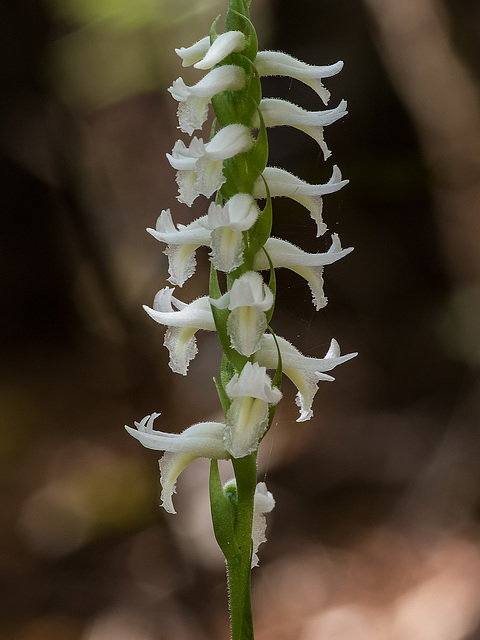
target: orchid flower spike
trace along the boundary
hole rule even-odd
[[[188,464],[199,457],[205,457],[213,459],[228,459],[229,455],[223,444],[225,424],[216,422],[204,422],[195,424],[188,428],[180,434],[175,434],[153,430],[154,421],[160,414],[154,413],[145,417],[139,422],[134,422],[136,429],[125,425],[125,429],[144,446],[149,449],[166,451],[160,462],[162,493],[161,498],[163,506],[168,513],[176,513],[173,504],[172,499],[178,477]]]
[[[198,351],[196,344],[195,333],[199,330],[215,331],[215,326],[208,297],[201,297],[188,304],[184,303],[173,297],[174,288],[166,287],[156,294],[152,308],[144,305],[144,309],[153,320],[168,327],[164,339],[164,344],[168,349],[170,356],[169,366],[175,372],[186,376],[190,360],[194,358]]]

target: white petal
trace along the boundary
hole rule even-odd
[[[146,430],[135,429],[125,426],[128,433],[134,437],[145,447],[151,449],[211,458],[216,459],[223,459],[228,457],[223,444],[224,430],[224,424],[216,422],[202,422],[193,425],[179,434],[157,431],[153,429],[153,421],[161,414],[153,414],[147,417],[147,423],[151,426]]]
[[[194,64],[194,67],[198,69],[207,69],[212,67],[223,60],[227,56],[231,53],[240,51],[244,49],[246,45],[246,37],[241,31],[229,31],[220,35],[219,35],[210,47],[203,58],[198,62]]]
[[[210,38],[211,37],[207,36],[195,43],[189,47],[186,48],[184,47],[174,49],[178,56],[182,58],[182,66],[185,67],[190,66],[202,59],[210,48]]]
[[[296,105],[287,101],[276,99],[263,99],[259,105],[266,127],[285,126],[292,126],[304,132],[314,138],[321,148],[324,155],[324,159],[327,159],[331,154],[324,140],[323,133],[323,127],[334,122],[347,114],[346,110],[347,104],[345,100],[341,101],[339,106],[335,109],[311,112],[307,111]]]
[[[227,413],[226,420],[226,424],[225,443],[227,451],[235,458],[241,458],[255,451],[268,425],[268,403],[260,399],[243,396],[234,399]]]
[[[179,128],[190,135],[197,129],[202,127],[207,118],[208,112],[208,106],[213,96],[223,91],[234,91],[239,90],[245,85],[245,74],[242,68],[234,65],[224,65],[211,71],[194,86],[186,86],[182,78],[178,78],[168,90],[176,100],[180,102],[177,113],[179,120]]]
[[[197,299],[191,303],[186,305],[180,311],[161,311],[154,308],[150,308],[145,305],[143,307],[150,317],[160,324],[176,327],[189,327],[211,331],[215,331],[215,326],[208,297],[205,296]]]
[[[175,492],[176,494],[176,482],[178,477],[185,468],[199,456],[169,452],[168,451],[159,459],[160,480],[162,488],[161,497],[161,506],[169,513],[176,514],[172,499]]]
[[[268,167],[263,171],[263,176],[267,183],[272,197],[278,196],[289,197],[306,207],[310,211],[311,217],[317,222],[317,236],[322,235],[326,230],[326,225],[324,224],[321,216],[323,207],[322,196],[328,194],[333,193],[339,190],[348,183],[348,180],[342,180],[341,172],[338,167],[334,165],[331,178],[327,183],[323,184],[315,185],[307,183],[294,175],[284,170],[278,168]],[[261,177],[255,182],[253,196],[256,198],[266,198],[265,184]]]
[[[217,132],[210,142],[205,145],[205,157],[211,160],[224,160],[232,157],[238,154],[249,150],[253,144],[253,139],[249,128],[240,124],[231,124],[224,127]]]
[[[258,218],[260,211],[256,202],[250,194],[242,193],[237,193],[222,206],[211,203],[208,210],[208,228],[213,230],[219,227],[226,226],[237,231],[244,231],[250,229]]]
[[[215,300],[211,299],[211,304],[221,309],[227,308],[231,310],[235,309],[239,307],[249,306],[259,311],[268,311],[271,307],[274,300],[273,293],[263,280],[262,276],[255,271],[248,271],[235,280],[230,291],[225,294],[219,299]]]
[[[234,398],[242,396],[249,396],[263,400],[268,403],[273,404],[278,403],[282,396],[280,390],[272,386],[271,378],[266,374],[266,368],[255,363],[247,362],[242,370],[240,374],[235,374],[225,388],[227,394],[230,398]]]
[[[328,371],[358,355],[354,352],[340,357],[338,343],[333,339],[325,358],[310,358],[305,356],[284,338],[276,336],[282,359],[282,369],[285,374],[294,383],[298,390],[296,402],[300,409],[300,416],[297,421],[301,422],[311,418],[313,414],[311,407],[318,388],[318,381],[332,381],[334,378],[323,372]],[[277,368],[278,362],[278,352],[273,336],[265,334],[259,350],[254,354],[255,361],[269,369]]]
[[[271,512],[276,504],[272,494],[268,491],[265,483],[260,481],[257,485],[254,497],[254,508],[252,534],[252,557],[251,568],[258,566],[259,559],[258,556],[258,549],[260,545],[266,541],[266,519],[265,514]]]
[[[313,66],[299,60],[285,53],[273,51],[262,51],[257,54],[255,62],[256,68],[260,76],[286,76],[294,78],[303,82],[315,90],[325,104],[327,104],[331,93],[324,87],[321,81],[322,78],[330,77],[340,72],[343,67],[343,62],[340,61],[332,65],[322,66]]]
[[[211,244],[212,250],[210,255],[210,259],[215,268],[226,273],[230,273],[243,264],[244,258],[244,240],[242,232],[231,229],[229,226],[223,226],[215,229],[211,232]]]
[[[230,338],[232,347],[239,353],[245,356],[249,357],[257,351],[260,345],[262,337],[267,329],[267,321],[265,313],[250,306],[240,306],[232,310],[227,321],[227,332]]]

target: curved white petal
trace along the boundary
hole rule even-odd
[[[323,127],[334,122],[347,114],[347,104],[345,100],[341,101],[337,108],[329,110],[314,111],[307,111],[292,103],[281,99],[263,99],[260,103],[259,107],[263,117],[266,127],[287,126],[292,126],[302,131],[316,140],[323,152],[325,161],[331,154],[324,140],[323,131]],[[259,119],[257,114],[257,118],[256,127],[259,123]]]
[[[202,59],[208,51],[210,47],[210,37],[207,36],[188,47],[175,48],[175,51],[180,58],[182,58],[182,66],[185,67],[190,66]]]
[[[194,67],[198,69],[208,69],[222,61],[225,57],[234,52],[238,52],[244,49],[246,45],[246,37],[241,31],[229,31],[218,36],[214,41],[202,59],[194,64]]]
[[[300,416],[298,422],[310,419],[313,415],[312,406],[314,397],[318,389],[319,380],[330,381],[334,379],[324,372],[331,370],[337,366],[355,357],[358,353],[353,353],[341,356],[338,343],[333,339],[325,358],[312,358],[305,356],[289,342],[278,335],[277,340],[282,359],[282,370],[291,380],[298,389],[296,401],[300,409]],[[278,367],[278,355],[276,343],[272,335],[266,333],[261,343],[260,348],[254,355],[254,360],[268,369],[272,369]]]
[[[217,132],[210,142],[205,144],[205,157],[209,160],[224,160],[238,154],[249,150],[253,144],[253,139],[249,128],[241,124],[231,124],[224,127]]]
[[[266,167],[263,173],[263,177],[267,183],[272,197],[289,197],[306,207],[317,224],[317,236],[321,235],[325,232],[327,228],[322,219],[322,209],[323,207],[322,196],[328,194],[333,193],[339,190],[348,183],[348,180],[343,180],[341,173],[338,167],[334,164],[331,178],[327,183],[315,185],[307,183],[294,175],[282,169],[270,167]],[[254,198],[265,198],[266,194],[265,185],[263,180],[260,176],[255,183],[253,194]]]
[[[197,423],[188,428],[180,434],[174,434],[166,432],[160,432],[153,429],[154,420],[161,414],[154,413],[142,419],[139,423],[135,422],[136,429],[126,426],[126,431],[147,448],[166,452],[159,462],[162,488],[162,505],[168,513],[175,513],[172,500],[177,478],[189,463],[199,457],[205,457],[215,459],[228,459],[229,455],[225,448],[224,441],[225,424],[213,422]]]
[[[319,96],[325,104],[327,104],[331,93],[322,85],[321,79],[332,76],[340,72],[343,67],[343,62],[341,61],[331,65],[323,66],[313,66],[299,60],[285,53],[274,51],[262,51],[257,54],[255,61],[256,68],[260,76],[288,76],[296,79],[311,87]]]
[[[150,317],[160,324],[175,327],[189,327],[211,331],[215,331],[215,326],[208,296],[200,297],[189,304],[185,304],[177,311],[173,310],[173,307],[168,311],[165,305],[165,298],[175,289],[167,287],[158,292],[155,298],[153,309],[145,305],[143,307]],[[177,308],[176,299],[171,296],[171,299]]]

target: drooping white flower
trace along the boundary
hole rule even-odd
[[[182,131],[191,135],[194,130],[201,128],[207,118],[209,104],[213,96],[223,91],[236,91],[242,89],[245,83],[245,74],[242,68],[234,65],[225,65],[212,70],[193,86],[187,86],[182,78],[178,78],[168,90],[179,103],[177,113],[179,121],[179,127]]]
[[[237,193],[222,207],[211,202],[208,211],[208,228],[212,230],[211,237],[211,261],[216,269],[228,273],[234,270],[243,263],[244,241],[243,232],[249,229],[255,222],[260,212],[254,199],[250,194]]]
[[[211,304],[221,309],[228,308],[231,312],[227,321],[227,332],[231,340],[231,344],[239,353],[248,357],[256,351],[267,327],[266,311],[270,309],[274,300],[273,294],[269,287],[265,284],[261,275],[255,271],[248,271],[234,281],[231,290],[218,299],[210,299]]]
[[[216,422],[206,422],[194,424],[179,434],[157,431],[153,429],[154,421],[160,414],[154,413],[145,417],[139,422],[135,422],[135,429],[125,425],[127,432],[139,441],[144,447],[155,450],[166,451],[160,462],[162,492],[161,496],[162,504],[166,511],[172,514],[176,513],[173,505],[172,498],[178,477],[188,464],[200,456],[213,459],[226,459],[230,457],[225,448],[224,441],[225,424]]]
[[[148,315],[157,322],[168,327],[165,335],[164,344],[168,349],[170,356],[169,366],[174,372],[186,375],[189,363],[195,356],[197,352],[195,333],[199,330],[215,331],[215,325],[208,297],[201,297],[188,304],[184,303],[173,297],[174,288],[166,287],[156,294],[152,308],[142,306]]]
[[[314,397],[318,389],[318,382],[322,380],[327,381],[333,381],[333,377],[325,373],[356,356],[357,352],[341,356],[339,346],[336,340],[332,339],[330,346],[324,358],[313,358],[305,356],[289,342],[283,338],[278,336],[276,337],[282,360],[282,371],[294,383],[298,390],[296,402],[300,409],[300,417],[296,420],[300,422],[308,420],[313,416],[312,406]],[[278,365],[278,355],[277,346],[272,335],[265,334],[261,343],[260,348],[254,355],[254,360],[268,369],[275,369]]]
[[[191,141],[188,148],[181,139],[176,142],[171,154],[167,154],[168,161],[177,171],[177,183],[179,187],[179,193],[178,200],[190,206],[198,195],[209,197],[222,186],[226,179],[223,174],[223,161],[238,154],[249,150],[253,144],[253,139],[248,128],[240,124],[231,124],[223,128],[207,143],[195,137]]]
[[[180,58],[182,58],[182,66],[185,67],[190,66],[202,59],[210,48],[210,37],[206,36],[189,47],[176,48],[175,51]]]
[[[242,51],[246,45],[246,37],[241,31],[229,31],[218,36],[211,45],[201,60],[200,60],[194,64],[195,68],[204,70],[212,67],[222,61],[225,57],[234,52]]]
[[[225,388],[226,393],[233,401],[227,413],[226,420],[225,445],[230,454],[235,458],[240,458],[254,452],[268,425],[268,412],[269,404],[276,404],[282,397],[280,390],[272,386],[271,380],[266,372],[266,368],[255,363],[247,362],[239,376],[235,374]]]
[[[272,494],[268,491],[265,482],[258,482],[254,496],[254,508],[252,534],[252,555],[251,568],[258,566],[259,561],[258,554],[259,545],[266,542],[266,519],[265,514],[271,512],[276,504]]]
[[[182,286],[187,279],[193,275],[196,266],[195,251],[201,246],[210,246],[210,238],[211,232],[204,226],[207,216],[199,218],[187,225],[180,225],[175,226],[172,220],[170,209],[162,211],[157,220],[155,229],[147,228],[147,232],[156,239],[168,245],[164,252],[168,259],[169,282],[175,285]]]
[[[312,218],[317,223],[317,237],[323,234],[328,229],[322,219],[322,213],[323,205],[322,196],[328,194],[338,191],[350,181],[343,180],[340,169],[334,164],[331,178],[327,183],[316,185],[307,183],[294,175],[280,168],[266,167],[263,173],[263,177],[267,183],[272,197],[288,197],[300,203],[309,210]],[[261,176],[254,184],[253,196],[256,198],[266,198],[265,184]]]
[[[255,61],[255,65],[260,77],[271,76],[287,76],[298,80],[311,87],[319,96],[326,105],[330,97],[330,93],[323,85],[321,81],[324,78],[333,76],[340,72],[343,67],[343,62],[341,61],[331,65],[323,66],[312,66],[285,53],[274,51],[262,51],[257,54]]]
[[[338,234],[333,233],[332,238],[332,244],[328,251],[323,253],[308,253],[296,246],[284,240],[276,238],[269,238],[264,245],[265,251],[261,250],[256,254],[253,264],[253,268],[259,270],[270,270],[270,264],[265,253],[269,256],[274,268],[288,268],[306,279],[312,292],[313,302],[317,310],[327,305],[327,299],[324,295],[323,288],[323,267],[333,263],[349,254],[354,248],[342,249]]]
[[[331,154],[325,142],[323,132],[323,127],[335,122],[347,114],[347,103],[343,99],[335,109],[315,111],[308,111],[290,102],[279,99],[263,99],[260,103],[259,107],[263,117],[266,127],[287,126],[292,126],[304,132],[316,140],[323,152],[325,161]],[[254,125],[259,126],[259,119],[257,113],[257,120]]]

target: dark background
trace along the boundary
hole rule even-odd
[[[261,48],[282,49],[314,65],[345,61],[343,73],[325,82],[332,93],[330,107],[347,98],[350,115],[325,130],[332,157],[326,164],[314,142],[298,131],[272,130],[270,162],[313,182],[326,181],[335,162],[351,184],[325,199],[325,222],[355,252],[324,272],[329,306],[315,314],[305,282],[287,271],[279,274],[275,328],[306,354],[322,358],[333,336],[345,352],[358,351],[360,356],[336,370],[336,382],[319,386],[311,422],[297,424],[293,389],[286,383],[277,419],[261,448],[260,473],[277,500],[253,584],[258,640],[374,639],[452,640],[480,638],[480,584],[479,513],[480,213],[479,4],[472,0],[297,0],[252,1]],[[199,461],[180,477],[176,517],[159,510],[157,455],[138,446],[121,427],[159,410],[158,429],[180,431],[194,422],[219,418],[219,404],[210,378],[218,372],[220,353],[214,336],[199,335],[199,352],[186,379],[170,372],[161,327],[151,322],[141,309],[166,282],[166,260],[161,247],[144,230],[169,206],[176,221],[184,223],[205,212],[200,198],[191,210],[177,202],[174,175],[164,156],[177,139],[175,105],[166,89],[179,74],[190,84],[201,76],[183,68],[172,50],[203,37],[224,4],[165,0],[136,1],[19,0],[0,5],[2,91],[0,100],[2,208],[1,252],[1,412],[0,640],[199,640],[229,637],[223,563],[210,531],[206,461]],[[326,250],[328,239],[317,239],[308,212],[284,198],[274,205],[275,233],[310,251]],[[265,94],[283,97],[310,109],[322,108],[310,88],[284,78],[265,80]],[[199,251],[197,273],[177,295],[187,302],[205,293],[207,257]]]

